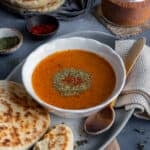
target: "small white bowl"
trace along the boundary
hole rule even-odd
[[[14,52],[20,48],[23,42],[23,36],[21,32],[16,29],[12,28],[0,28],[0,38],[2,38],[16,36],[19,38],[19,43],[13,47],[8,49],[0,50],[0,54],[9,54]]]
[[[36,49],[36,50],[29,55],[24,64],[22,70],[22,77],[23,83],[28,93],[39,103],[46,108],[51,112],[59,116],[61,116],[67,118],[76,118],[88,116],[107,106],[109,104],[119,95],[122,90],[124,86],[126,77],[125,68],[124,64],[121,58],[113,49],[108,46],[97,41],[96,40],[78,37],[72,37],[74,38],[70,38],[58,39],[53,41],[45,44]],[[112,66],[115,72],[116,76],[116,85],[111,95],[102,103],[94,107],[93,107],[86,109],[74,110],[58,108],[58,107],[48,104],[38,97],[38,96],[35,92],[32,86],[32,74],[35,68],[39,62],[48,56],[56,52],[64,50],[68,50],[66,49],[83,49],[81,50],[92,52],[106,59]]]

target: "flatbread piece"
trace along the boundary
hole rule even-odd
[[[12,5],[20,7],[27,9],[33,8],[37,8],[42,7],[46,5],[52,1],[54,0],[3,0],[5,1]]]
[[[0,81],[0,150],[26,150],[30,148],[37,141],[43,136],[48,129],[50,124],[50,120],[48,112],[34,101],[26,92],[22,85],[19,84],[14,82],[8,81]]]
[[[16,11],[21,11],[36,12],[42,13],[54,11],[60,7],[64,4],[65,0],[45,0],[41,1],[43,2],[43,6],[41,3],[37,3],[36,0],[29,0],[29,1],[27,0],[27,2],[22,2],[25,0],[4,0],[2,3],[7,6],[12,7],[12,8],[18,10]]]
[[[67,126],[63,124],[59,124],[61,125],[57,125],[48,132],[41,141],[37,142],[33,150],[73,150],[73,134],[71,129]]]

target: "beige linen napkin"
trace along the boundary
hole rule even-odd
[[[117,108],[121,107],[125,107],[126,110],[135,109],[134,115],[139,118],[144,119],[150,120],[150,47],[149,47],[145,45],[142,51],[140,56],[127,79],[125,87],[121,95],[118,99],[115,107]],[[115,46],[116,51],[123,59],[124,60],[128,54],[130,49],[132,46],[134,42],[134,40],[118,40],[120,41],[116,41],[116,48]]]

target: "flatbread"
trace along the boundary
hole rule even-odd
[[[50,120],[48,112],[42,107],[35,102],[26,92],[22,85],[9,81],[0,81],[0,150],[26,150],[30,148],[37,141],[43,136],[48,129],[50,124]]]
[[[12,5],[13,5],[27,9],[34,8],[44,7],[46,5],[52,1],[54,0],[4,0],[7,2]]]
[[[37,1],[39,0],[27,0],[27,2],[22,2],[26,0],[4,0],[4,3],[11,6],[12,7],[16,8],[18,11],[19,9],[23,11],[39,12],[43,13],[45,12],[49,12],[53,11],[57,9],[63,4],[64,4],[65,0],[43,0],[43,1],[41,0]],[[36,2],[38,1],[38,3]]]
[[[37,142],[33,149],[34,150],[73,150],[73,135],[72,131],[68,126],[61,124],[59,125],[57,125],[48,132],[41,141]]]
[[[46,6],[34,9],[30,9],[30,11],[35,12],[39,12],[43,13],[46,12],[50,12],[56,10],[60,7],[62,6],[60,5],[63,5],[65,1],[66,0],[52,0],[51,2],[46,5]]]

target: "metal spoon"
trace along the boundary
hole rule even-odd
[[[97,113],[90,116],[85,120],[84,126],[84,130],[89,134],[93,135],[97,135],[102,133],[108,130],[112,126],[114,122],[116,117],[115,112],[113,107],[113,103],[98,112]],[[140,55],[141,49],[142,51],[144,44],[145,46],[146,40],[145,38],[141,38],[135,42],[130,50],[130,52],[129,54],[125,60],[126,73],[127,75],[128,76],[137,60]]]

